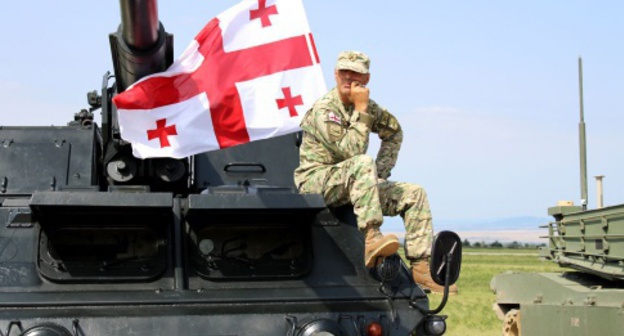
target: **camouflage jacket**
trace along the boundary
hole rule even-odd
[[[376,158],[376,165],[379,178],[389,178],[391,169],[395,166],[403,136],[401,128],[396,118],[386,110],[370,99],[366,113],[371,117],[367,118],[360,117],[358,112],[353,110],[353,105],[345,106],[340,99],[336,87],[316,102],[303,118],[301,124],[304,134],[300,151],[300,165],[295,171],[295,182],[298,187],[312,174],[320,170],[360,154],[365,154],[368,148],[370,132],[377,133],[382,142]]]

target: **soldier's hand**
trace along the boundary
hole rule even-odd
[[[354,80],[351,84],[351,91],[350,89],[351,97],[351,101],[353,102],[355,110],[362,112],[366,112],[367,110],[369,98],[369,89],[359,82]]]

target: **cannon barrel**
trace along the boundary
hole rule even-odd
[[[120,0],[121,23],[117,31],[110,35],[111,52],[115,71],[117,92],[122,92],[133,83],[143,77],[156,72],[164,71],[173,61],[173,36],[165,32],[163,25],[158,20],[157,0]]]
[[[158,10],[156,0],[120,0],[121,16],[121,26],[123,39],[125,43],[136,49],[143,50],[149,50],[158,40],[159,25],[158,14]]]

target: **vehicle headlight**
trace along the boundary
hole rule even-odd
[[[328,319],[318,319],[310,322],[304,325],[301,329],[301,331],[297,336],[337,336],[345,334],[342,328],[336,321]]]
[[[446,321],[445,323],[446,316],[441,316],[433,315],[428,318],[425,324],[425,329],[426,333],[432,335],[436,336],[445,334],[446,328]]]
[[[60,325],[53,323],[44,323],[37,325],[26,330],[20,335],[23,336],[72,336],[72,334],[64,327]]]

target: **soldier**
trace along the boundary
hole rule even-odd
[[[426,194],[422,187],[414,184],[388,181],[391,170],[395,165],[403,136],[401,128],[396,118],[385,109],[369,98],[369,90],[366,86],[370,79],[369,66],[371,61],[364,53],[353,51],[340,52],[334,73],[337,86],[317,101],[304,117],[301,124],[304,134],[300,152],[300,165],[295,171],[295,182],[302,193],[321,193],[329,207],[336,207],[352,202],[360,231],[365,235],[365,267],[373,267],[378,259],[397,253],[399,246],[398,238],[393,234],[383,235],[379,229],[382,224],[384,215],[391,216],[401,215],[406,228],[405,242],[406,257],[410,260],[414,279],[419,285],[436,293],[442,293],[444,288],[434,283],[429,272],[428,258],[432,237],[432,218]],[[370,132],[377,133],[382,142],[375,160],[366,154]],[[450,293],[457,293],[457,287],[451,286]]]

